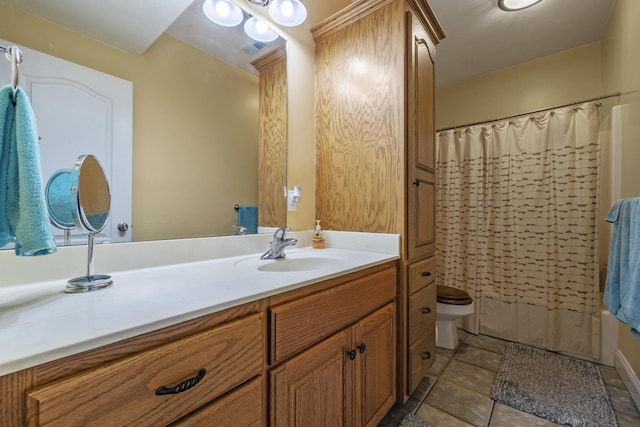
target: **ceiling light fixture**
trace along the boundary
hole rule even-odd
[[[272,19],[282,26],[297,26],[304,22],[307,16],[307,11],[304,5],[298,0],[274,0],[269,7],[269,12]]]
[[[254,40],[266,43],[273,41],[278,38],[278,34],[271,29],[267,24],[259,20],[254,17],[250,17],[245,23],[244,26],[244,30],[246,34]]]
[[[498,5],[502,10],[509,11],[515,11],[524,9],[532,6],[538,3],[543,0],[499,0]]]
[[[267,6],[269,4],[270,0],[247,0],[251,3],[261,7]]]
[[[205,0],[202,7],[205,15],[208,19],[217,24],[222,26],[231,27],[238,25],[243,21],[244,15],[241,9],[235,4],[227,0]]]

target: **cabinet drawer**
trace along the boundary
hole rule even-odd
[[[422,335],[434,324],[436,317],[437,288],[433,283],[418,291],[409,297],[409,322],[410,326],[409,331],[409,342],[413,343]]]
[[[226,426],[240,426],[253,427],[262,426],[263,410],[263,384],[262,377],[259,377],[233,391],[192,414],[189,415],[175,423],[171,424],[171,427],[196,427],[209,425]]]
[[[435,280],[436,267],[435,256],[415,263],[408,266],[409,274],[409,293],[412,294],[418,290],[431,283]]]
[[[132,425],[141,426],[167,424],[193,411],[242,383],[261,373],[264,356],[263,329],[263,314],[259,314],[224,324],[220,326],[117,361],[113,363],[27,392],[27,415],[30,425],[81,426],[111,426]],[[196,377],[204,367],[206,374],[194,386],[176,394],[156,395],[156,390],[163,386],[171,388]]]
[[[344,328],[360,319],[395,298],[396,290],[396,268],[390,268],[333,288],[287,303],[271,308],[270,313],[271,347],[271,363],[275,364]]]
[[[409,394],[412,394],[413,392],[428,372],[428,371],[435,361],[436,354],[435,347],[435,325],[433,325],[425,334],[418,338],[417,342],[410,347],[409,364],[411,371],[409,375],[410,381],[409,388]]]

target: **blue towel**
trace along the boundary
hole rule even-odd
[[[28,97],[21,88],[17,89],[14,106],[11,86],[5,86],[0,91],[0,157],[0,247],[15,241],[15,254],[21,256],[31,256],[55,253],[56,247],[49,223],[40,171],[39,146],[35,120]]]
[[[605,220],[614,224],[612,234],[604,299],[605,307],[621,321],[629,325],[633,334],[640,338],[640,198],[633,199],[623,199],[615,203],[606,217]]]
[[[240,206],[238,212],[238,224],[243,227],[247,228],[250,234],[257,234],[258,220],[258,207],[254,206]]]

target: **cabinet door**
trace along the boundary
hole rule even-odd
[[[396,361],[395,356],[395,303],[391,303],[370,315],[354,326],[354,347],[357,352],[356,357],[357,366],[355,400],[356,426],[377,425],[394,403],[396,395],[395,372]]]
[[[351,340],[349,332],[343,331],[333,336],[275,368],[270,373],[271,425],[287,427],[295,426],[314,427],[340,427],[350,425],[345,414],[345,402],[353,400],[353,391],[351,386],[354,369],[354,365],[347,355],[349,344]]]
[[[433,255],[435,247],[435,137],[433,105],[434,101],[434,67],[432,55],[434,47],[423,27],[411,12],[407,12],[407,24],[409,40],[407,41],[408,57],[407,71],[408,139],[407,143],[408,165],[408,261],[412,262]]]

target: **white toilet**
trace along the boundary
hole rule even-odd
[[[444,286],[437,286],[436,326],[436,346],[453,350],[457,348],[458,344],[458,338],[456,320],[473,314],[475,309],[473,300],[467,292],[452,287]]]

